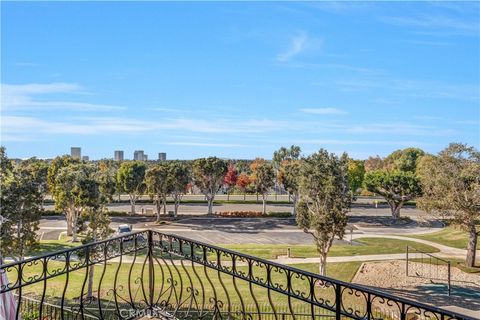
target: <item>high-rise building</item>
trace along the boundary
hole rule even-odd
[[[158,153],[158,160],[161,161],[165,161],[166,159],[166,154],[165,152],[162,152]]]
[[[146,154],[144,154],[143,159],[145,161],[149,160],[148,159],[148,155]]]
[[[89,156],[82,156],[82,160],[85,161],[89,161]]]
[[[134,152],[134,160],[139,161],[144,161],[144,151],[142,150],[137,150],[135,151]]]
[[[74,158],[81,159],[81,148],[79,147],[71,147],[71,157]]]
[[[124,151],[122,150],[118,150],[114,151],[114,157],[115,161],[123,161],[124,159]]]

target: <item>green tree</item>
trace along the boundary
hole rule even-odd
[[[202,158],[194,160],[192,166],[192,170],[194,183],[200,190],[204,194],[208,204],[208,214],[213,214],[213,203],[215,196],[222,186],[223,184],[223,179],[227,171],[227,164],[224,160],[214,157],[207,158]]]
[[[271,164],[262,159],[256,159],[252,164],[251,169],[252,167],[253,184],[255,188],[256,193],[262,195],[262,213],[266,215],[266,203],[267,197],[269,193],[274,186],[275,182],[275,176],[273,168]]]
[[[300,169],[301,164],[301,160],[287,160],[283,161],[277,173],[277,180],[283,187],[288,193],[292,200],[293,204],[293,215],[297,214],[296,213],[296,205],[299,198]]]
[[[55,179],[54,188],[52,192],[55,202],[56,209],[63,211],[67,217],[67,223],[71,223],[72,237],[72,241],[77,243],[81,214],[87,209],[95,206],[98,201],[98,184],[93,177],[95,173],[93,166],[81,163],[82,164],[74,164],[61,168]]]
[[[166,214],[166,200],[168,195],[172,190],[172,184],[169,180],[169,162],[160,162],[147,170],[145,176],[145,182],[147,187],[147,191],[153,200],[156,206],[157,216],[157,221],[160,221],[161,217],[161,210],[163,205],[164,214]]]
[[[477,244],[479,232],[476,225],[480,218],[480,152],[474,148],[464,144],[452,143],[446,149],[441,151],[438,156],[428,155],[422,158],[417,168],[423,187],[423,195],[417,201],[419,207],[429,212],[434,212],[447,215],[453,218],[453,222],[468,232],[469,236],[466,259],[466,265],[470,267],[475,266]]]
[[[387,170],[392,171],[397,170],[405,172],[415,172],[416,170],[417,162],[425,155],[424,151],[418,148],[405,148],[407,149],[397,150],[392,153],[383,160],[383,168]]]
[[[172,162],[169,162],[169,168],[168,172],[170,188],[170,193],[174,201],[174,216],[176,217],[178,214],[178,208],[180,204],[181,199],[185,193],[191,180],[190,172],[189,167],[184,163],[176,161]]]
[[[300,195],[301,199],[297,205],[297,213],[296,220],[298,225],[305,232],[313,236],[320,258],[320,265],[319,270],[321,275],[326,275],[326,259],[335,237],[342,239],[345,233],[345,229],[347,224],[347,213],[351,205],[352,197],[348,181],[348,156],[344,153],[340,158],[333,154],[329,154],[326,150],[322,149],[320,151],[311,155],[303,160],[300,169]]]
[[[89,201],[86,201],[81,213],[84,221],[88,221],[88,226],[83,235],[82,243],[86,244],[108,238],[114,231],[109,227],[110,223],[110,218],[106,208],[106,204],[111,201],[114,193],[114,189],[111,184],[115,185],[114,176],[109,168],[101,165],[87,173],[82,182],[83,188],[88,191]],[[87,292],[87,298],[93,297],[93,286],[95,265],[91,265],[89,269]],[[98,250],[90,250],[90,259],[103,258],[104,252],[99,247]]]
[[[31,172],[34,180],[38,187],[42,198],[42,208],[43,206],[44,200],[48,192],[48,185],[47,181],[49,165],[46,161],[33,158],[20,162],[20,166],[29,168],[27,170]]]
[[[129,196],[131,207],[131,215],[135,214],[135,204],[138,199],[143,195],[146,189],[146,185],[144,182],[146,167],[143,162],[135,161],[131,161],[127,162],[123,162],[117,172],[117,182],[118,186],[122,192],[126,192]]]
[[[282,147],[278,150],[274,152],[272,160],[273,167],[277,170],[281,167],[282,163],[285,161],[299,160],[300,158],[301,152],[301,148],[298,146],[293,145],[288,148]]]
[[[35,172],[31,166],[14,166],[6,163],[9,161],[2,149],[1,159],[4,165],[2,163],[2,174],[0,186],[0,262],[1,265],[3,257],[8,256],[16,260],[23,259],[27,251],[38,242],[36,233],[41,215],[43,197],[39,183],[35,176]]]
[[[364,161],[358,160],[349,159],[348,164],[349,185],[353,195],[355,195],[361,187],[362,187],[365,173]]]
[[[395,220],[400,217],[400,210],[406,202],[420,196],[422,191],[420,181],[415,172],[418,161],[424,156],[424,152],[420,149],[416,148],[407,148],[400,150],[396,150],[384,159],[377,159],[371,162],[375,165],[369,164],[370,158],[366,161],[365,166],[367,172],[364,177],[364,186],[369,191],[380,195],[385,198],[391,209],[392,216]]]
[[[71,157],[66,155],[59,157],[54,158],[48,167],[47,180],[48,189],[55,201],[56,176],[57,177],[60,170],[65,167],[75,164],[79,164],[80,160]],[[71,216],[66,210],[64,213],[66,218],[67,226],[67,236],[73,236],[73,230],[72,225]]]
[[[393,219],[396,219],[400,217],[400,211],[405,203],[421,195],[422,190],[421,187],[420,180],[414,173],[401,171],[397,170],[393,171],[386,171],[381,170],[375,171],[367,172],[364,179],[364,184],[368,191],[378,194],[385,198],[390,207]]]

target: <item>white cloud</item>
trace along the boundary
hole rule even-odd
[[[288,61],[305,50],[306,44],[308,40],[308,38],[306,34],[305,33],[301,33],[292,38],[290,44],[289,48],[284,52],[277,55],[277,60],[281,62],[285,62]]]
[[[300,109],[301,112],[311,114],[334,115],[339,115],[348,113],[344,111],[336,108],[326,107],[328,108],[304,108]]]
[[[55,83],[43,84],[33,83],[31,84],[14,85],[8,84],[1,84],[1,90],[2,96],[1,100],[2,110],[38,110],[42,111],[47,110],[70,110],[85,111],[120,110],[125,109],[125,107],[101,104],[88,103],[82,102],[58,100],[51,98],[47,100],[38,100],[34,97],[38,95],[63,94],[76,94],[85,93],[84,89],[80,85],[72,83]]]

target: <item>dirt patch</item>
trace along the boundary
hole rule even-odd
[[[410,262],[408,270],[409,277],[406,273],[406,261],[393,260],[385,262],[367,262],[362,265],[357,272],[352,282],[364,285],[371,287],[380,288],[384,291],[400,296],[438,307],[453,310],[477,317],[480,317],[480,275],[466,273],[455,267],[451,267],[451,295],[448,297],[447,281],[448,269],[446,265],[435,265],[416,262]]]

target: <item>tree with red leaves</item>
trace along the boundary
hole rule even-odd
[[[244,202],[246,198],[246,196],[247,186],[250,185],[251,181],[249,175],[248,175],[244,173],[240,173],[242,174],[238,175],[236,182],[237,187],[243,192],[244,196]]]
[[[224,178],[224,184],[227,188],[227,202],[229,199],[230,192],[236,184],[237,182],[237,171],[235,166],[232,162],[228,167],[227,172]]]

